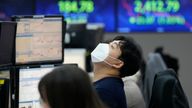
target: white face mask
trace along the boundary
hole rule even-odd
[[[109,44],[103,43],[99,43],[101,44],[98,44],[96,48],[95,48],[91,54],[91,58],[93,63],[102,62],[108,57],[109,53]]]
[[[98,44],[96,48],[95,48],[91,54],[91,58],[93,63],[104,62],[110,66],[112,66],[112,64],[111,64],[104,60],[108,57],[111,57],[109,58],[116,60],[120,60],[113,57],[109,56],[109,44],[103,43],[99,43],[101,44]]]

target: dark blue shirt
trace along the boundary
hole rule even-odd
[[[111,77],[108,77],[104,78],[95,82],[94,83],[95,88],[101,100],[110,108],[127,108],[126,99],[125,97],[124,86],[123,82],[121,78]]]

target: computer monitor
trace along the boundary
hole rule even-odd
[[[18,70],[19,74],[19,89],[18,94],[19,92],[18,99],[18,108],[41,108],[40,103],[40,96],[38,90],[38,84],[40,80],[44,75],[48,73],[55,68],[54,67],[52,64],[52,66],[50,65],[51,66],[39,67],[35,67],[33,68],[29,67],[21,68]]]
[[[62,63],[64,54],[63,49],[63,43],[65,31],[65,24],[63,16],[53,16],[35,15],[33,16],[13,16],[13,20],[17,22],[16,42],[16,50],[15,59],[16,65],[29,64],[34,64],[53,63]]]
[[[16,30],[16,26],[17,24],[13,22],[0,22],[0,67],[6,67],[12,65],[14,62],[13,54],[14,52],[14,46],[16,45],[14,45]]]
[[[97,45],[103,41],[104,33],[104,25],[100,23],[96,23],[98,24],[88,24],[87,27],[87,36],[89,37],[87,37],[89,41],[87,45],[89,47],[87,49],[90,51],[94,50]]]
[[[38,89],[38,84],[41,78],[46,74],[50,72],[56,67],[60,66],[62,65],[43,65],[45,66],[41,66],[35,67],[37,66],[31,67],[23,67],[17,68],[17,75],[16,75],[18,80],[17,84],[18,90],[16,97],[16,99],[18,102],[18,106],[15,107],[20,108],[41,108],[40,101],[40,97]],[[77,66],[77,64],[61,64],[64,65],[72,65]]]
[[[86,48],[88,43],[90,42],[87,40],[86,27],[86,23],[74,23],[72,24],[68,24],[67,26],[65,38],[65,48]]]

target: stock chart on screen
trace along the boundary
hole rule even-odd
[[[18,24],[17,23],[16,42],[16,63],[18,64],[22,63],[21,64],[33,62],[55,61],[63,59],[62,58],[62,20],[64,20],[60,17],[47,17],[43,18],[39,17],[32,17],[30,18],[17,18],[16,20]]]

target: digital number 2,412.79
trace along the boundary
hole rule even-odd
[[[180,6],[179,1],[175,0],[170,0],[163,2],[165,1],[159,1],[161,0],[155,1],[146,1],[144,4],[142,1],[138,0],[136,0],[134,3],[135,6],[134,11],[138,13],[153,12],[178,12],[180,8]]]

